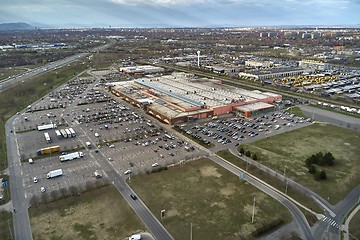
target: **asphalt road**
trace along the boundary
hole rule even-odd
[[[14,116],[8,120],[5,125],[6,135],[7,150],[7,154],[9,161],[10,186],[12,203],[14,208],[16,211],[13,215],[14,235],[14,239],[25,240],[31,240],[32,236],[28,212],[28,202],[25,198],[23,186],[23,182],[21,168],[20,157],[18,152],[17,147],[15,132],[11,133],[10,134],[10,130],[13,129],[13,121],[15,117]]]
[[[107,176],[111,179],[118,190],[127,201],[132,208],[148,229],[152,235],[155,239],[164,240],[173,239],[169,233],[151,212],[139,197],[137,200],[133,200],[130,196],[130,194],[136,195],[126,182],[124,178],[123,178],[114,170],[107,171]]]
[[[300,107],[303,113],[307,116],[319,121],[327,122],[334,125],[352,130],[359,132],[360,132],[360,119],[345,115],[334,112],[329,111],[306,105],[301,105],[298,107]]]

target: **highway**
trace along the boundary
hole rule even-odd
[[[81,58],[88,56],[96,52],[100,51],[109,47],[113,44],[115,43],[115,41],[111,41],[111,42],[104,45],[99,46],[85,52],[76,54],[63,59],[58,60],[54,62],[51,62],[47,64],[31,70],[27,72],[20,74],[17,75],[7,79],[0,81],[0,92],[1,92],[11,86],[21,83],[21,82],[26,81],[33,77],[55,70],[75,61],[76,61]]]

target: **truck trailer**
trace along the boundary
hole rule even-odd
[[[72,137],[72,135],[69,129],[65,129],[66,133],[68,138]]]
[[[68,136],[65,130],[63,129],[60,130],[60,131],[63,137],[63,138],[67,138]]]
[[[72,129],[74,128],[69,128],[69,130],[71,134],[72,137],[75,137],[76,136],[76,132]]]
[[[55,152],[59,152],[60,150],[60,146],[51,146],[53,147],[48,147],[37,150],[37,154],[38,156],[43,155],[49,154]]]
[[[55,130],[56,135],[58,139],[62,139],[63,137],[60,131],[59,130]]]
[[[70,153],[65,155],[60,156],[59,158],[61,162],[68,161],[70,161],[74,159],[77,159],[84,156],[83,152],[72,152],[74,153]]]
[[[62,169],[55,169],[57,170],[53,170],[48,173],[47,176],[48,179],[58,177],[63,175],[63,173]]]
[[[57,125],[52,123],[50,124],[41,125],[37,127],[39,131],[51,129],[57,128]]]
[[[48,132],[45,132],[44,134],[46,142],[49,143],[51,143],[51,139]]]

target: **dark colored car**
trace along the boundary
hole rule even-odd
[[[137,196],[133,194],[130,195],[133,200],[136,200],[137,198]]]

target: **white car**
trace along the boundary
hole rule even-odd
[[[35,176],[33,179],[34,183],[37,183],[38,181],[37,177]]]
[[[158,167],[160,165],[158,163],[154,163],[153,165],[152,163],[152,167]]]
[[[129,169],[125,171],[124,174],[126,175],[131,173],[131,170]]]
[[[43,194],[46,190],[45,187],[41,187],[40,190]]]

